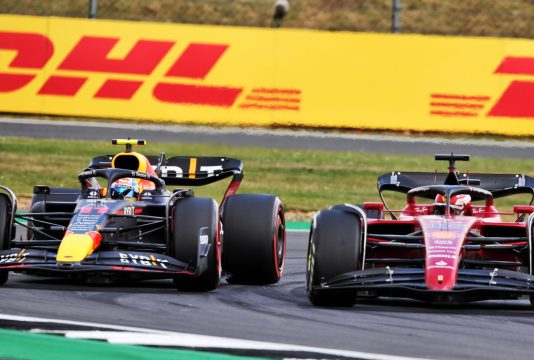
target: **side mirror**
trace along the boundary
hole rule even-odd
[[[513,207],[513,209],[514,213],[519,214],[529,214],[534,213],[534,206],[528,205],[517,205]]]
[[[383,214],[384,204],[380,202],[364,202],[363,207],[364,210],[368,218],[378,219],[382,219],[383,218]]]
[[[374,210],[383,211],[384,207],[384,204],[380,202],[364,202],[363,206],[364,210]]]

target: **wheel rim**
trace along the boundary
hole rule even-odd
[[[279,277],[283,270],[284,262],[285,245],[286,241],[285,236],[285,228],[283,218],[283,214],[280,210],[277,217],[275,237],[274,241],[275,263],[277,271],[277,274]]]
[[[312,295],[313,281],[315,261],[315,254],[313,240],[312,235],[313,237],[313,227],[311,228],[308,243],[307,260],[306,285],[306,290],[309,297]]]
[[[307,275],[306,282],[306,292],[307,292],[309,296],[311,293],[312,285],[313,269],[311,243],[309,245],[307,257],[307,270],[306,277]]]

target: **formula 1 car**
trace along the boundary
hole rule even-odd
[[[126,277],[135,279],[172,278],[179,291],[209,291],[217,288],[223,270],[230,282],[253,284],[270,284],[278,282],[283,271],[286,237],[283,205],[277,196],[262,194],[235,194],[243,178],[243,166],[240,160],[223,157],[185,157],[145,156],[132,150],[132,145],[145,145],[145,140],[115,139],[113,144],[126,146],[126,150],[115,155],[104,155],[93,158],[88,168],[79,174],[80,188],[55,188],[39,185],[35,186],[30,213],[17,213],[16,195],[6,187],[0,185],[0,285],[7,281],[9,271],[40,275],[59,275],[74,276],[89,280],[97,278],[110,279]],[[219,208],[214,199],[195,197],[193,191],[182,186],[205,185],[230,177],[230,182]],[[26,239],[15,239],[15,225],[27,228]],[[167,185],[180,186],[172,191],[166,189]]]
[[[382,202],[370,202],[359,205],[341,204],[317,213],[313,219],[309,241],[307,265],[307,295],[315,306],[352,306],[357,299],[383,296],[412,298],[433,303],[455,304],[488,299],[516,299],[524,295],[530,295],[530,300],[534,305],[534,281],[533,270],[534,178],[519,174],[493,174],[459,173],[455,167],[455,161],[469,161],[469,155],[435,155],[435,159],[449,161],[448,173],[406,172],[395,171],[378,177],[378,189]],[[509,196],[517,194],[529,194],[533,197],[528,205],[513,207],[513,213],[499,212],[494,206],[494,198]],[[408,201],[402,210],[389,210],[383,196],[383,190],[405,193]],[[503,214],[515,218],[504,222]]]

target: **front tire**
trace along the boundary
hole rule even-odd
[[[178,260],[189,264],[192,269],[196,269],[200,265],[197,261],[206,261],[206,267],[205,271],[197,276],[185,275],[175,275],[174,282],[178,290],[190,292],[198,292],[211,291],[217,288],[220,281],[221,268],[220,263],[220,229],[218,208],[216,203],[213,199],[205,198],[197,198],[191,197],[181,199],[174,205],[172,213],[172,220],[173,228],[171,232],[171,256]],[[209,247],[207,255],[203,258],[199,258],[200,240],[200,229],[208,228],[203,234],[207,234]]]
[[[356,299],[355,293],[350,291],[336,291],[332,290],[322,291],[316,289],[321,283],[337,275],[359,270],[361,247],[361,226],[360,217],[355,214],[337,210],[326,210],[318,213],[313,220],[308,245],[306,293],[313,305],[329,307],[349,307],[353,305]]]
[[[11,240],[9,235],[12,225],[10,222],[11,217],[12,207],[11,203],[8,198],[5,194],[0,194],[0,250],[6,250],[10,249],[10,242]],[[0,270],[0,286],[6,283],[8,279],[9,274],[9,270]]]
[[[280,199],[276,196],[264,194],[240,194],[231,196],[224,202],[222,218],[224,234],[222,262],[224,270],[231,274],[228,280],[233,283],[254,284],[260,285],[277,283],[282,276],[285,258],[286,238],[284,210]]]

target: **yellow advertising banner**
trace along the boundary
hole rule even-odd
[[[188,123],[247,125],[265,125],[488,133],[534,136],[534,40],[477,38],[376,34],[211,26],[0,15],[0,111],[114,118],[161,120]]]

